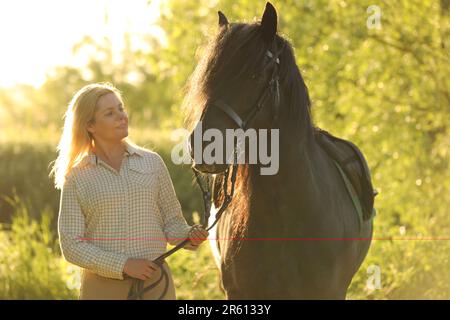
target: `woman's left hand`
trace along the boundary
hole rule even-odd
[[[206,240],[209,234],[209,232],[204,229],[201,225],[194,225],[190,231],[189,232],[189,237],[190,241],[193,246],[197,246],[199,245]]]

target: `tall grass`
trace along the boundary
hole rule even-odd
[[[72,277],[69,266],[58,254],[59,249],[54,233],[51,229],[52,212],[48,210],[43,211],[39,220],[31,220],[25,203],[17,197],[7,199],[15,209],[11,225],[2,224],[0,231],[0,299],[72,299],[76,297],[76,292],[71,285]]]

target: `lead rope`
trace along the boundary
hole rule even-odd
[[[156,258],[153,262],[159,266],[161,270],[161,275],[157,281],[146,287],[144,287],[144,281],[139,279],[133,278],[132,283],[127,299],[132,300],[142,299],[142,297],[145,293],[154,288],[161,282],[164,277],[165,281],[165,286],[162,293],[157,300],[161,300],[167,292],[169,283],[169,280],[167,272],[163,267],[166,258],[173,254],[190,242],[189,238],[187,238],[170,250]],[[231,189],[228,195],[228,179],[230,170],[230,166],[226,170],[223,184],[224,196],[224,200],[222,205],[218,211],[214,222],[205,230],[208,231],[214,227],[231,201],[234,194],[235,184],[238,166],[237,161],[237,151],[235,146],[233,153],[234,161],[232,166],[231,181]],[[198,185],[202,193],[204,204],[204,226],[207,226],[210,215],[212,201],[211,200],[211,192],[203,187],[198,172],[192,167]]]

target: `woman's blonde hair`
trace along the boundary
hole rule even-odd
[[[55,188],[62,189],[67,176],[71,172],[72,168],[78,164],[88,153],[92,145],[92,137],[88,131],[87,126],[89,122],[94,120],[94,116],[98,100],[103,96],[110,93],[114,93],[123,104],[122,96],[119,90],[109,83],[93,83],[85,86],[78,91],[73,97],[64,116],[65,119],[62,136],[57,147],[58,156],[50,173],[50,177],[54,173]]]

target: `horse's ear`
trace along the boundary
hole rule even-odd
[[[218,11],[219,21],[218,20],[219,28],[220,28],[228,25],[228,20],[224,14],[220,11]]]
[[[275,35],[277,31],[277,15],[276,10],[273,5],[269,2],[267,2],[265,8],[261,21],[261,27],[264,39],[268,44],[272,43],[275,37]]]

